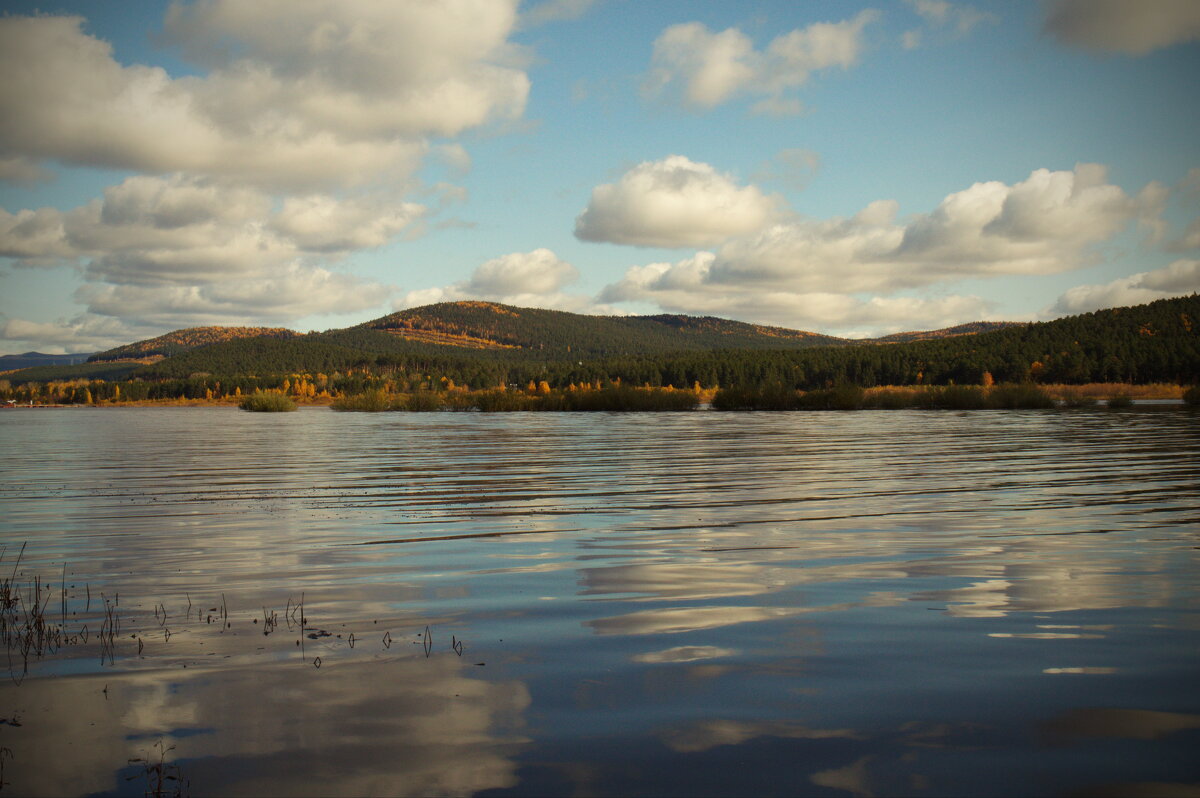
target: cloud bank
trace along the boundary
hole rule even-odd
[[[0,253],[19,267],[76,267],[85,279],[73,296],[87,311],[42,331],[51,342],[73,330],[82,346],[124,330],[155,333],[193,323],[287,323],[312,314],[355,312],[384,305],[394,288],[338,271],[339,261],[420,232],[431,209],[405,197],[429,192],[414,175],[430,155],[461,174],[470,167],[470,156],[460,143],[443,140],[479,127],[520,118],[529,94],[528,54],[508,40],[518,23],[517,0],[447,0],[435,4],[413,3],[199,0],[169,5],[159,41],[199,68],[197,74],[173,75],[159,67],[125,63],[76,16],[5,16],[0,23],[0,179],[27,183],[45,179],[54,165],[122,170],[135,173],[87,204],[68,210],[48,208],[0,211]],[[5,321],[8,339],[43,328],[17,318]],[[550,16],[569,14],[569,3],[543,9]],[[433,192],[452,200],[456,188],[444,185]]]
[[[1153,182],[1133,197],[1108,181],[1104,166],[1083,164],[1070,171],[1035,170],[1026,179],[1011,185],[996,181],[978,183],[947,196],[932,210],[899,221],[895,201],[877,200],[849,218],[810,219],[794,214],[778,215],[755,230],[724,236],[718,247],[681,260],[631,267],[622,279],[606,287],[599,296],[601,302],[648,302],[676,312],[724,315],[788,325],[834,327],[844,332],[866,328],[896,329],[951,324],[989,316],[987,303],[975,296],[944,296],[925,300],[903,295],[912,289],[946,286],[965,279],[1015,275],[1046,275],[1075,269],[1095,261],[1095,248],[1137,222],[1155,223],[1166,199],[1167,188]],[[617,209],[608,209],[607,241],[637,241],[646,219],[642,214],[629,214],[630,229],[622,230],[616,221],[627,218]],[[707,227],[697,216],[697,232]]]
[[[209,70],[204,76],[171,77],[163,68],[118,63],[109,44],[87,34],[81,16],[6,17],[0,20],[0,71],[10,78],[0,84],[0,156],[159,174],[178,171],[274,189],[327,189],[408,177],[420,162],[429,136],[450,136],[493,120],[515,118],[522,114],[530,86],[520,53],[505,40],[515,24],[515,3],[498,0],[453,0],[439,5],[346,2],[330,5],[269,0],[249,4],[225,0],[171,6],[165,21],[165,40]]]

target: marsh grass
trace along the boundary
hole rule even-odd
[[[382,390],[374,390],[355,395],[347,396],[338,399],[330,405],[332,410],[347,412],[377,412],[394,410],[400,408],[395,407],[394,397],[390,396]]]
[[[554,390],[547,393],[503,390],[431,392],[423,391],[405,395],[393,395],[375,391],[339,399],[331,406],[333,410],[371,412],[391,411],[430,412],[441,410],[493,412],[595,412],[680,411],[696,409],[700,401],[696,392],[669,388],[634,388],[620,385],[599,389],[566,391]]]
[[[787,411],[801,409],[800,396],[798,391],[778,385],[767,385],[755,387],[724,388],[717,391],[712,400],[711,405],[713,409],[724,411]]]
[[[1073,386],[1067,386],[1059,392],[1058,399],[1062,407],[1069,408],[1086,408],[1095,407],[1098,403],[1098,399],[1094,396],[1083,392]]]
[[[296,403],[288,396],[277,393],[270,393],[256,392],[242,398],[238,405],[240,409],[252,412],[291,412],[297,409]]]
[[[1029,383],[1013,384],[996,385],[987,394],[987,406],[994,409],[1031,409],[1052,408],[1056,406],[1055,402],[1048,392],[1038,386]]]
[[[894,410],[915,408],[963,410],[986,409],[1022,409],[1055,407],[1055,401],[1046,391],[1032,384],[999,385],[988,388],[967,385],[931,386],[916,388],[886,388],[864,389],[850,385],[800,392],[777,385],[722,389],[713,397],[712,408],[719,410],[846,410],[869,409]]]

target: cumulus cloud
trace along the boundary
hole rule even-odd
[[[1125,0],[1054,0],[1048,4],[1043,29],[1064,44],[1104,53],[1118,53],[1137,56],[1177,44],[1200,39],[1200,4],[1192,0],[1154,0],[1150,2],[1129,2]]]
[[[816,23],[774,38],[763,50],[756,50],[750,38],[736,27],[715,33],[698,21],[669,26],[655,41],[650,71],[645,82],[646,92],[653,96],[666,94],[693,108],[708,109],[727,101],[740,94],[767,95],[756,107],[760,113],[795,113],[801,109],[799,102],[785,93],[805,84],[812,73],[835,67],[848,68],[856,64],[863,49],[863,30],[880,16],[878,12],[867,9],[846,21]]]
[[[865,299],[835,289],[827,291],[765,287],[751,283],[732,283],[713,278],[712,271],[719,258],[712,252],[702,252],[674,263],[656,263],[630,268],[622,280],[606,287],[597,298],[604,303],[650,302],[669,312],[730,317],[783,326],[801,328],[852,337],[922,328],[941,327],[988,317],[990,306],[983,299],[973,296],[953,296],[930,298],[876,296]]]
[[[794,216],[780,218],[748,234],[729,237],[718,249],[672,263],[657,263],[629,268],[623,279],[606,287],[599,297],[603,302],[650,302],[679,312],[710,313],[792,326],[832,325],[844,331],[869,328],[892,331],[913,325],[942,326],[985,317],[988,305],[977,297],[951,296],[928,300],[901,296],[908,290],[965,279],[1002,275],[1041,275],[1075,269],[1094,260],[1094,246],[1111,238],[1135,222],[1157,219],[1166,191],[1154,182],[1133,197],[1108,182],[1104,167],[1082,164],[1071,171],[1035,170],[1027,179],[1013,184],[987,181],[948,195],[934,210],[899,221],[895,201],[874,201],[853,216],[817,220]]]
[[[174,78],[161,68],[118,63],[110,45],[84,32],[82,18],[61,16],[0,18],[0,70],[10,78],[0,85],[0,158],[49,159],[65,163],[159,173],[179,171],[276,188],[325,189],[411,175],[427,150],[426,137],[453,135],[496,119],[510,119],[522,114],[529,87],[521,54],[506,40],[516,21],[515,1],[453,0],[435,6],[422,4],[241,2],[213,0],[169,7],[164,38],[210,69],[205,75]]]
[[[386,197],[370,196],[340,200],[328,195],[308,195],[286,198],[282,208],[271,220],[271,228],[294,242],[298,248],[313,252],[333,253],[375,248],[385,245],[423,215],[425,210],[420,204],[393,201]]]
[[[321,194],[288,199],[276,211],[271,197],[258,189],[226,186],[179,174],[165,177],[134,176],[106,189],[102,198],[66,212],[48,208],[11,214],[0,210],[0,253],[24,264],[41,265],[70,260],[86,260],[85,284],[77,295],[92,314],[179,324],[251,319],[289,320],[310,314],[359,310],[379,305],[388,288],[325,269],[320,260],[354,250],[382,245],[422,213],[420,206],[366,196],[342,202]]]
[[[435,303],[465,300],[486,300],[524,307],[536,307],[588,313],[613,313],[619,311],[596,304],[591,298],[581,294],[568,293],[565,289],[579,279],[579,272],[573,265],[561,259],[549,249],[540,248],[532,251],[513,253],[489,260],[477,267],[469,279],[449,285],[409,291],[393,304],[398,309]]]
[[[320,267],[291,263],[281,268],[205,284],[134,284],[86,283],[76,293],[76,299],[86,305],[91,314],[128,318],[167,329],[180,326],[218,324],[245,324],[247,319],[283,324],[308,315],[354,312],[380,306],[382,297],[391,292],[388,287]]]
[[[734,235],[749,233],[763,227],[776,215],[780,204],[778,198],[765,195],[755,186],[738,186],[732,177],[718,172],[708,164],[694,162],[683,156],[673,155],[659,161],[644,162],[625,173],[616,183],[597,186],[592,193],[589,205],[576,219],[575,236],[583,240],[658,247],[698,247],[714,245]]]
[[[17,318],[4,320],[0,325],[0,340],[9,342],[12,348],[22,351],[38,351],[48,354],[58,354],[80,352],[92,352],[111,348],[137,340],[156,336],[166,331],[152,326],[131,325],[115,318],[85,313],[70,319],[65,319],[54,322],[35,322]]]
[[[1059,297],[1052,309],[1053,315],[1063,315],[1083,313],[1105,308],[1142,304],[1160,299],[1189,295],[1200,291],[1200,260],[1176,260],[1166,267],[1117,279],[1106,284],[1078,286],[1069,290]]]

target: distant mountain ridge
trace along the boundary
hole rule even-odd
[[[0,355],[0,372],[42,366],[74,365],[85,362],[91,357],[93,353],[59,354],[47,354],[33,351],[20,354],[8,355]]]

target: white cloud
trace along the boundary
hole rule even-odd
[[[69,319],[61,319],[54,322],[37,322],[16,318],[3,321],[0,325],[0,340],[8,342],[8,348],[23,351],[36,351],[51,354],[94,352],[112,348],[134,341],[154,337],[172,329],[154,325],[132,324],[117,318],[87,313],[83,313]]]
[[[30,265],[45,263],[57,265],[58,259],[75,257],[76,251],[66,242],[62,214],[55,209],[21,210],[13,215],[0,207],[0,257],[18,258]]]
[[[450,0],[435,7],[420,4],[252,2],[215,1],[170,6],[165,25],[167,39],[212,68],[206,75],[173,78],[162,68],[118,63],[109,44],[85,33],[80,17],[7,17],[0,19],[0,71],[10,78],[0,85],[0,157],[126,169],[154,173],[181,171],[275,188],[329,188],[402,178],[412,173],[426,151],[426,137],[453,135],[496,119],[510,119],[522,114],[529,86],[521,55],[506,39],[515,22],[515,3],[486,0]]]
[[[469,279],[449,285],[409,291],[393,304],[398,309],[436,303],[466,300],[488,300],[516,306],[554,309],[585,313],[617,313],[621,311],[598,304],[586,295],[567,293],[564,289],[579,279],[579,271],[571,264],[562,260],[551,250],[541,248],[528,252],[512,253],[487,261],[479,266]]]
[[[542,248],[526,253],[514,253],[490,260],[479,266],[465,286],[465,290],[478,296],[502,296],[516,294],[547,294],[556,292],[579,278],[578,270],[571,264],[561,260],[550,250]]]
[[[1078,286],[1069,290],[1059,297],[1052,310],[1053,315],[1077,314],[1107,308],[1142,304],[1160,299],[1189,295],[1200,291],[1200,260],[1178,260],[1164,268],[1120,278],[1106,284]]]
[[[0,253],[36,265],[69,259],[89,259],[83,275],[87,281],[75,296],[93,315],[121,317],[135,323],[179,326],[233,320],[289,320],[316,313],[356,311],[382,304],[392,289],[320,267],[320,260],[352,250],[383,245],[421,214],[421,206],[362,196],[342,201],[323,194],[288,199],[275,211],[270,196],[256,189],[226,186],[178,174],[167,177],[135,176],[105,190],[103,198],[66,212],[50,208],[9,214],[0,210]]]
[[[846,292],[777,288],[751,284],[734,284],[712,279],[710,275],[718,257],[711,252],[702,252],[674,263],[657,263],[630,268],[622,280],[605,288],[597,298],[601,303],[652,302],[668,312],[721,316],[852,337],[947,326],[988,317],[990,306],[982,298],[971,296],[950,296],[935,298],[897,297],[874,297],[863,299]]]
[[[412,203],[394,202],[382,197],[357,197],[341,201],[327,194],[286,198],[281,210],[272,219],[271,228],[294,242],[298,248],[313,252],[334,253],[373,248],[385,245],[423,215],[425,210],[422,206]]]
[[[136,319],[141,323],[170,328],[189,325],[244,324],[251,320],[268,323],[285,323],[308,315],[355,312],[377,307],[391,290],[387,287],[321,268],[294,263],[274,271],[202,285],[163,285],[87,283],[76,292],[76,299],[86,305],[92,314]]]
[[[777,198],[765,195],[755,186],[739,187],[730,176],[719,173],[710,165],[694,162],[683,156],[673,155],[659,161],[642,163],[625,173],[617,183],[600,185],[594,189],[588,206],[576,220],[575,235],[580,239],[642,246],[681,247],[711,246],[733,235],[749,233],[761,228],[776,215],[780,202]]]
[[[702,252],[674,263],[658,263],[630,268],[623,279],[605,288],[599,298],[605,302],[648,302],[680,312],[707,313],[791,326],[851,331],[943,326],[984,318],[989,307],[979,297],[949,296],[923,300],[899,295],[908,290],[987,276],[1051,274],[1077,268],[1095,259],[1093,246],[1110,239],[1136,221],[1156,221],[1166,192],[1154,182],[1133,197],[1108,182],[1103,166],[1081,165],[1070,171],[1035,170],[1026,180],[1010,185],[999,182],[979,183],[948,196],[931,211],[898,221],[895,201],[874,201],[852,217],[816,220],[793,216],[779,219],[745,235],[729,237],[715,252]]]
[[[740,94],[768,95],[755,108],[758,113],[798,113],[801,107],[798,101],[783,94],[806,83],[812,73],[834,67],[848,68],[856,64],[863,49],[863,29],[880,16],[875,10],[864,10],[851,19],[835,23],[816,23],[776,37],[762,51],[756,50],[751,39],[735,27],[714,34],[703,23],[691,22],[670,26],[655,40],[651,68],[644,85],[650,95],[669,93],[688,106],[703,109],[712,108]]]
[[[308,253],[333,254],[385,245],[425,212],[423,206],[366,194],[342,200],[326,194],[287,198],[279,211],[272,211],[272,197],[256,189],[226,186],[178,174],[165,177],[135,176],[105,190],[103,198],[66,212],[48,208],[11,214],[0,210],[0,255],[31,259],[92,257],[88,270],[93,277],[119,282],[156,283],[188,281],[209,282],[288,263]]]
[[[1177,44],[1200,39],[1200,4],[1192,0],[1150,0],[1146,2],[1130,2],[1126,0],[1054,0],[1048,4],[1043,29],[1063,43],[1100,52],[1140,55]]]

